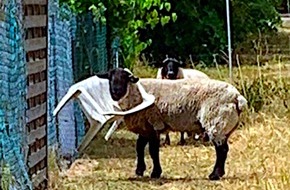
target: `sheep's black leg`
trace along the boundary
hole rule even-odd
[[[141,176],[143,176],[145,169],[146,171],[146,166],[145,162],[144,157],[145,148],[148,142],[148,138],[142,137],[144,136],[139,135],[137,141],[136,145],[137,159],[137,165],[136,172],[135,170],[136,175]]]
[[[193,135],[193,133],[191,132],[187,132],[188,137],[192,137]]]
[[[209,179],[212,180],[219,180],[225,173],[225,162],[227,158],[227,155],[229,148],[227,141],[227,138],[221,145],[217,145],[214,141],[214,144],[216,152],[216,161],[213,172],[209,175]]]
[[[184,133],[185,132],[180,132],[180,143],[179,141],[178,145],[184,145],[185,144]]]
[[[160,178],[162,171],[159,158],[159,154],[160,138],[156,135],[155,137],[155,135],[149,139],[149,152],[153,162],[153,169],[151,174],[151,178]]]
[[[170,140],[169,133],[166,133],[166,138],[164,144],[169,145],[170,145]]]

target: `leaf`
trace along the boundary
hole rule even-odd
[[[151,8],[152,2],[149,0],[144,0],[142,4],[142,8],[145,9],[149,10]]]
[[[160,8],[159,6],[159,10],[162,10],[164,7],[164,3],[161,3]]]
[[[136,22],[136,26],[141,28],[144,27],[144,22],[141,20],[137,20]]]
[[[158,17],[158,13],[156,9],[154,9],[151,13],[152,18],[154,18]]]
[[[163,26],[169,22],[170,18],[169,16],[165,16],[161,18],[161,25]]]
[[[106,24],[106,20],[107,21],[105,16],[101,16],[101,19],[100,19],[103,24]]]
[[[148,39],[147,41],[147,45],[150,46],[152,43],[152,39]]]
[[[94,5],[91,5],[89,8],[89,10],[94,11],[98,10],[96,9],[98,8]]]
[[[171,7],[171,4],[168,2],[167,2],[164,4],[167,11],[170,11]]]
[[[176,13],[172,13],[172,16],[171,14],[173,22],[175,22],[177,19],[177,14]]]

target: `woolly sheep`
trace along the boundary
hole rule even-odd
[[[180,67],[180,62],[179,62],[175,59],[171,58],[167,58],[163,61],[163,65],[162,67],[158,69],[156,78],[159,79],[172,79],[172,80],[176,79],[189,78],[209,78],[206,74],[198,70],[192,69],[185,69]]]
[[[151,157],[153,161],[153,169],[151,173],[151,178],[158,178],[161,176],[162,170],[159,159],[159,147],[160,139],[159,134],[170,127],[164,123],[160,113],[156,105],[154,104],[146,109],[124,116],[123,121],[128,130],[139,135],[136,143],[137,161],[137,167],[135,171],[136,175],[143,176],[146,167],[144,159],[144,151],[145,147],[149,142],[149,152]],[[96,75],[101,78],[105,78],[109,79],[110,83],[110,87],[111,96],[114,101],[118,101],[119,106],[121,107],[122,111],[126,111],[138,105],[142,102],[142,97],[137,85],[139,79],[127,71],[116,69],[118,70],[110,70],[110,72],[104,73],[97,73]],[[123,84],[118,86],[111,85],[112,84],[118,84],[116,83]],[[116,125],[122,126],[122,121]]]
[[[211,79],[201,80],[186,79],[174,80],[146,79],[139,79],[146,92],[154,95],[156,99],[153,107],[157,106],[158,110],[162,117],[162,121],[173,130],[183,131],[188,130],[193,131],[197,129],[203,128],[210,141],[214,144],[216,152],[216,161],[212,172],[209,176],[209,180],[219,180],[225,173],[224,169],[228,151],[229,149],[227,140],[238,125],[239,121],[239,115],[246,106],[247,100],[240,94],[236,88],[228,83]],[[126,96],[132,88],[133,84],[123,76],[129,71],[120,68],[109,71],[106,75],[97,75],[101,78],[105,78],[109,79],[111,97],[114,97],[114,100],[122,102],[122,98]],[[143,174],[145,166],[144,157],[144,149],[147,142],[142,141],[142,135],[139,135],[137,142],[137,170]],[[159,161],[159,144],[155,137],[155,143],[150,144],[156,146],[151,156],[154,164],[154,170],[156,165],[160,166]],[[137,94],[133,93],[128,97],[126,102],[120,104],[121,108],[128,104],[131,100],[135,101]],[[168,89],[176,89],[173,93],[167,94]],[[141,123],[132,123],[137,129]],[[140,113],[140,117],[149,117],[142,114]],[[133,113],[132,117],[137,117]],[[152,112],[146,111],[152,115]],[[159,167],[159,173],[162,167]]]
[[[170,79],[172,80],[186,78],[195,78],[209,79],[209,77],[204,73],[200,71],[192,69],[184,69],[180,67],[181,65],[181,63],[176,60],[177,59],[167,57],[164,61],[163,59],[162,67],[158,69],[157,75],[156,78],[159,79]],[[185,132],[181,132],[180,137],[179,145],[183,145],[185,144],[184,133]],[[170,140],[169,133],[166,133],[166,136],[164,144],[170,145]],[[192,132],[188,131],[187,132],[188,136],[192,136]]]

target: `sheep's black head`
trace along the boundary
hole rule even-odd
[[[113,69],[105,73],[103,73],[95,74],[100,78],[107,79],[109,80],[110,92],[111,96],[114,101],[118,101],[123,97],[126,95],[128,88],[128,84],[131,83],[137,83],[139,80],[139,78],[133,75],[125,70],[121,68],[115,68],[117,69]]]
[[[177,77],[180,65],[180,61],[179,63],[176,59],[169,58],[166,58],[163,62],[163,66],[161,70],[162,77],[168,79],[177,79]]]

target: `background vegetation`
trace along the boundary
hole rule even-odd
[[[135,0],[59,0],[63,3],[68,3],[74,11],[80,13],[89,11],[93,12],[97,21],[107,24],[108,38],[108,50],[116,36],[120,38],[122,53],[125,66],[132,68],[137,57],[143,52],[146,59],[155,60],[155,65],[158,65],[160,59],[164,59],[166,54],[172,55],[178,57],[185,61],[192,54],[192,61],[197,62],[203,61],[207,65],[211,65],[212,61],[212,55],[226,50],[227,44],[226,21],[226,13],[225,0],[217,0],[215,1],[203,0],[192,1],[188,0],[175,1],[169,0],[145,0],[143,1]],[[259,33],[270,33],[275,31],[276,24],[280,22],[280,18],[275,8],[281,4],[282,0],[233,0],[231,3],[231,21],[233,45],[234,51],[243,42],[249,38],[257,37]],[[222,62],[221,58],[217,60]]]

